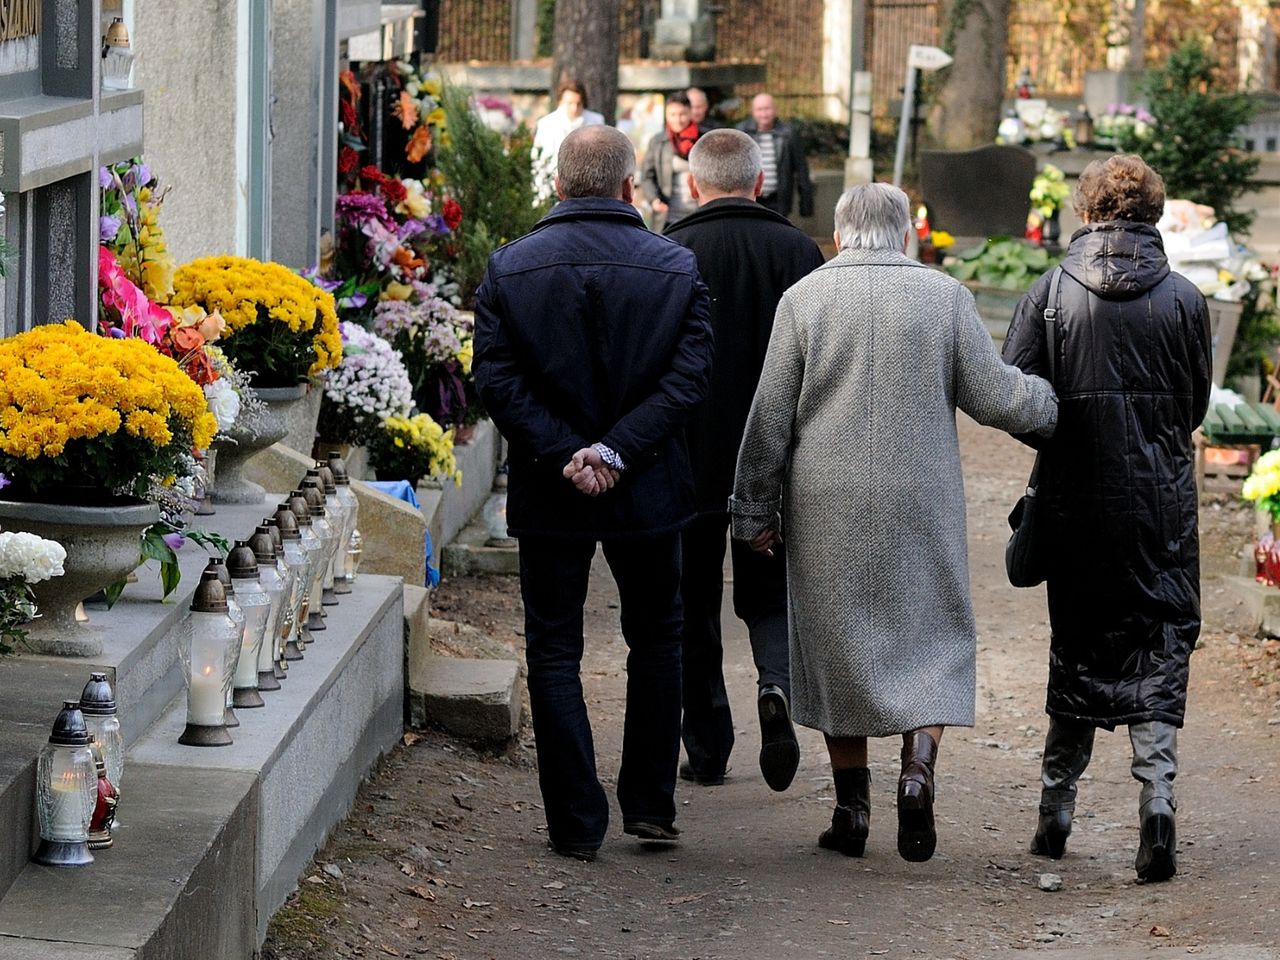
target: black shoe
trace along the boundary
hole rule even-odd
[[[640,821],[634,822],[624,823],[623,832],[646,842],[665,843],[678,843],[680,838],[680,830],[672,825]]]
[[[1064,856],[1066,843],[1072,829],[1072,808],[1068,807],[1047,808],[1041,805],[1037,828],[1030,849],[1031,854],[1058,860]]]
[[[726,777],[725,771],[703,773],[695,770],[688,761],[682,761],[679,766],[678,771],[680,779],[695,783],[702,786],[714,786],[724,784]]]
[[[598,853],[598,847],[580,844],[567,843],[561,844],[549,840],[549,846],[557,855],[589,863],[596,861]]]
[[[934,801],[934,767],[936,762],[937,744],[929,734],[921,729],[912,733],[902,752],[902,767],[897,794],[899,828],[897,843],[900,856],[909,862],[926,862],[933,856],[936,846],[936,833],[933,807]]]
[[[870,808],[870,772],[865,768],[857,768],[846,771],[842,770],[835,771],[837,791],[837,800],[846,800],[845,804],[838,803],[833,813],[831,827],[821,834],[818,842],[820,847],[837,851],[847,856],[856,857],[863,856],[866,840],[869,834]]]
[[[770,683],[761,689],[758,699],[758,711],[761,725],[762,741],[759,764],[766,783],[775,791],[784,791],[789,787],[797,770],[799,761],[799,747],[790,716],[787,698],[779,686]]]
[[[1140,845],[1134,864],[1138,879],[1148,883],[1167,881],[1176,874],[1176,828],[1172,809],[1167,807],[1142,819],[1140,830]]]

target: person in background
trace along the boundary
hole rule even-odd
[[[708,295],[690,250],[649,232],[632,204],[635,155],[629,138],[611,126],[576,129],[560,146],[556,182],[560,203],[529,234],[494,251],[476,297],[474,376],[486,409],[509,443],[508,529],[519,541],[520,583],[525,612],[527,676],[542,796],[551,847],[563,856],[592,861],[607,834],[609,805],[597,773],[593,737],[582,690],[583,614],[598,542],[618,586],[622,634],[627,646],[627,703],[617,795],[625,833],[646,841],[677,842],[674,795],[680,744],[681,674],[680,531],[694,516],[694,489],[685,437],[687,418],[707,394],[713,352]]]
[[[684,624],[683,643],[683,738],[688,760],[680,769],[681,777],[707,786],[723,782],[735,737],[732,714],[724,680],[721,622],[724,559],[729,521],[727,509],[740,442],[767,349],[778,302],[790,286],[824,263],[818,246],[784,217],[755,202],[763,180],[759,148],[753,139],[741,131],[721,129],[704,134],[690,152],[691,190],[699,208],[666,230],[666,235],[693,250],[711,295],[711,320],[716,348],[710,395],[691,418],[687,432],[699,515],[682,534]],[[757,672],[757,708],[763,738],[759,761],[766,782],[775,790],[785,790],[794,777],[800,754],[789,713],[789,689],[786,560],[779,545],[772,557],[754,552],[742,541],[731,543],[734,612],[746,624]]]
[[[721,129],[724,125],[710,115],[710,103],[706,92],[697,87],[691,87],[685,92],[690,104],[691,118],[703,134],[715,129]]]
[[[752,118],[738,124],[738,128],[752,136],[761,147],[764,175],[763,191],[758,199],[760,203],[789,218],[798,193],[800,217],[808,217],[814,214],[814,193],[805,156],[791,129],[778,119],[774,98],[765,92],[753,98],[751,107]]]
[[[587,109],[587,97],[585,89],[578,81],[569,79],[562,82],[557,89],[555,110],[540,119],[536,124],[532,152],[535,182],[538,198],[542,201],[552,199],[554,195],[554,179],[560,145],[571,132],[583,126],[603,124],[603,115]]]
[[[653,137],[646,151],[641,176],[641,188],[653,211],[653,229],[659,232],[691,213],[697,207],[688,187],[689,154],[700,133],[699,127],[692,121],[689,99],[682,91],[670,95],[666,100],[664,130]]]
[[[1053,343],[1047,343],[1045,320],[1052,270],[1021,298],[1004,345],[1004,358],[1030,373],[1046,374],[1048,349],[1055,351],[1060,417],[1056,435],[1043,449],[1038,490],[1054,536],[1047,588],[1051,632],[1046,710],[1050,718],[1043,755],[1039,819],[1030,850],[1036,854],[1061,859],[1071,830],[1078,782],[1090,761],[1096,729],[1127,725],[1132,751],[1131,775],[1141,784],[1136,875],[1147,883],[1167,880],[1177,872],[1174,781],[1178,769],[1177,730],[1184,722],[1190,658],[1201,629],[1198,512],[1192,434],[1206,414],[1211,384],[1212,355],[1207,303],[1193,282],[1170,270],[1156,224],[1164,210],[1165,190],[1161,176],[1137,156],[1121,155],[1090,163],[1079,176],[1073,204],[1083,225],[1072,237],[1060,270]]]
[[[830,826],[818,839],[820,847],[862,857],[871,822],[868,737],[902,736],[901,766],[897,789],[898,853],[908,861],[928,861],[935,851],[934,778],[939,742],[945,726],[973,726],[975,716],[976,630],[970,593],[964,492],[956,418],[958,408],[979,422],[1018,434],[1052,434],[1057,404],[1048,382],[1002,363],[970,292],[951,276],[924,266],[903,253],[911,225],[906,194],[889,184],[873,183],[846,190],[835,208],[837,256],[784,293],[742,442],[730,510],[733,536],[767,555],[786,537],[793,717],[825,734],[837,798]]]

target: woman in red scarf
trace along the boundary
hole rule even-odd
[[[665,110],[666,125],[663,131],[652,139],[646,152],[642,169],[641,188],[653,212],[653,229],[660,232],[696,209],[696,203],[690,194],[688,184],[688,155],[700,135],[699,127],[692,122],[690,104],[686,94],[678,91],[667,98]]]

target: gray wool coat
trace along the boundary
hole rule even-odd
[[[846,250],[788,290],[779,305],[767,356],[742,443],[731,505],[733,536],[746,540],[779,523],[787,544],[792,707],[795,721],[834,736],[883,736],[931,725],[971,726],[974,720],[976,636],[969,589],[964,491],[955,419],[957,406],[981,423],[1016,433],[1051,435],[1058,405],[1049,383],[1003,364],[965,286],[894,251]]]

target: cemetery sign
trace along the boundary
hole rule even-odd
[[[0,42],[14,40],[36,35],[40,29],[42,0],[0,0]]]

